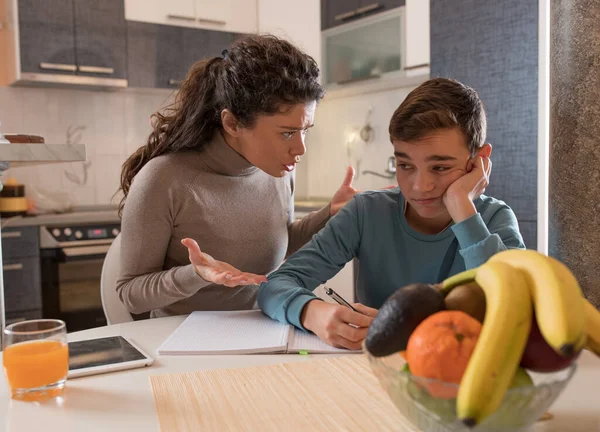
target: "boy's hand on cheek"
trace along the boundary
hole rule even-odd
[[[491,171],[492,163],[489,157],[485,157],[477,156],[473,161],[469,161],[466,174],[461,177],[449,186],[443,197],[444,203],[450,215],[455,223],[459,223],[477,213],[473,200],[480,196],[489,184],[489,178]]]

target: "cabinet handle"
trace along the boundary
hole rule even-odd
[[[354,11],[351,11],[336,15],[334,18],[335,21],[342,21],[353,17],[357,15],[358,14],[357,10],[352,10]]]
[[[21,231],[11,231],[9,232],[2,232],[1,234],[1,238],[20,238],[22,235]]]
[[[356,78],[340,81],[337,82],[337,84],[347,84],[356,82],[365,81],[373,79],[376,79],[382,77],[379,75],[371,75],[363,77],[357,78]]]
[[[227,22],[222,20],[206,19],[202,18],[198,18],[198,22],[205,23],[210,23],[220,25],[225,25],[226,23]]]
[[[415,65],[411,66],[409,66],[402,68],[405,70],[411,70],[426,67],[430,66],[430,64],[428,63],[424,63],[422,64]]]
[[[178,15],[169,14],[168,13],[167,18],[177,20],[191,21],[195,21],[195,18],[193,17]]]
[[[76,72],[77,68],[74,64],[65,64],[49,63],[43,62],[39,65],[40,69],[48,70],[67,71]]]
[[[380,8],[381,7],[383,6],[378,3],[374,3],[357,9],[356,11],[358,14],[362,14],[371,12]]]
[[[23,264],[21,263],[18,263],[14,264],[7,264],[3,265],[3,271],[19,271],[23,269]]]
[[[90,73],[107,74],[109,75],[114,73],[114,68],[108,67],[104,67],[92,66],[80,65],[82,66],[78,66],[79,72]]]
[[[169,79],[168,83],[173,86],[182,84],[183,80],[181,80]]]

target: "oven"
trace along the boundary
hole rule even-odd
[[[114,239],[120,233],[120,223],[95,223],[91,224],[69,225],[61,224],[40,226],[40,249],[43,317],[48,318],[64,319],[69,332],[107,325],[101,302],[100,280],[104,258]]]

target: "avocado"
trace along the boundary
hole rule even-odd
[[[369,327],[365,342],[366,348],[370,354],[376,357],[386,356],[406,349],[409,338],[415,328],[425,319],[431,315],[444,309],[444,296],[430,284],[416,283],[399,288],[389,297],[380,308],[377,315]]]

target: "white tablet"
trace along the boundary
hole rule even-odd
[[[132,342],[121,336],[108,337],[72,342],[68,342],[69,354],[69,367],[68,378],[74,378],[148,366],[153,364],[154,360]]]

